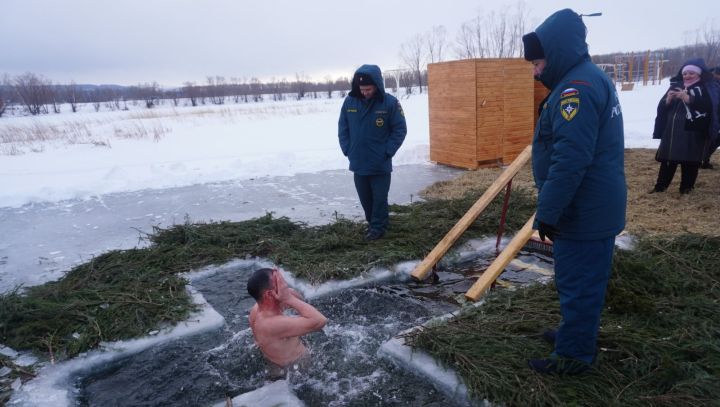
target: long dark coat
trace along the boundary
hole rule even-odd
[[[667,92],[659,102],[655,124],[654,137],[661,139],[656,155],[656,160],[661,162],[700,163],[705,157],[709,136],[709,130],[712,112],[712,104],[704,79],[686,89],[691,97],[687,104],[678,99],[674,99],[670,104],[666,103]]]

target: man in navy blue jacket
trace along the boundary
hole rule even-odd
[[[529,360],[530,368],[542,373],[582,373],[594,362],[601,311],[611,270],[615,238],[624,228],[627,191],[624,172],[624,137],[622,113],[616,90],[604,72],[591,62],[586,41],[586,28],[580,16],[568,8],[552,14],[535,31],[523,37],[525,59],[533,63],[535,77],[551,91],[542,105],[532,144],[532,166],[538,193],[536,220],[541,239],[549,238],[553,243],[555,281],[559,297],[562,320],[557,330],[548,332],[543,336],[554,343],[554,351],[548,358]]]
[[[340,115],[338,127],[339,142],[342,152],[349,160],[349,168],[354,174],[354,183],[369,226],[365,236],[365,240],[377,240],[383,236],[388,225],[388,195],[391,179],[392,159],[404,140],[407,130],[404,114],[399,102],[395,97],[386,93],[380,68],[375,65],[362,65],[354,74],[351,91],[344,101]]]

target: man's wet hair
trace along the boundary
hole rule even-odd
[[[267,268],[263,268],[255,271],[252,275],[248,281],[247,286],[248,293],[259,303],[262,297],[266,290],[270,288],[270,283],[273,269]]]

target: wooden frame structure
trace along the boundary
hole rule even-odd
[[[500,175],[477,201],[424,259],[416,267],[411,274],[412,278],[419,281],[424,280],[431,271],[433,266],[439,261],[465,231],[477,218],[482,212],[513,178],[517,173],[531,158],[531,147],[529,144],[518,156]],[[530,222],[530,233],[522,243],[524,245],[530,237],[532,233],[532,222]]]
[[[518,58],[493,58],[462,60],[428,64],[428,88],[430,132],[430,160],[442,164],[468,169],[509,165],[531,141],[539,105],[548,92],[541,84],[533,79],[531,65],[525,60]]]
[[[533,235],[533,225],[535,218],[534,213],[521,229],[520,229],[509,243],[465,294],[465,298],[470,301],[477,301],[491,286],[504,270],[507,266]]]

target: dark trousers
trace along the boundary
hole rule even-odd
[[[704,161],[705,163],[709,163],[711,155],[720,147],[720,135],[718,135],[718,137],[713,141],[709,142],[709,146],[705,155]]]
[[[391,180],[391,173],[386,174],[374,175],[360,175],[354,174],[354,181],[357,193],[364,211],[366,220],[369,224],[370,230],[385,231],[388,224],[388,196]]]
[[[601,314],[608,282],[611,271],[615,237],[584,241],[561,239],[553,240],[553,251],[556,287],[559,295],[562,320],[557,331],[555,346],[555,354],[561,357],[576,359],[592,363],[596,353],[596,346]]]
[[[681,163],[670,161],[660,162],[660,167],[655,188],[657,191],[663,191],[668,188],[675,174],[678,164],[681,166],[681,175],[680,192],[688,192],[693,189],[698,175],[700,163],[691,162],[693,163],[685,162]]]

